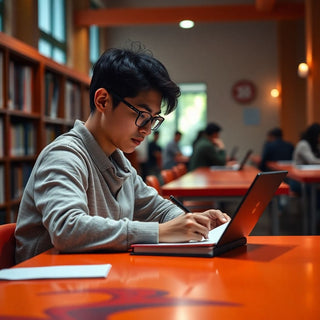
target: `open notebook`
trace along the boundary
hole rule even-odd
[[[243,158],[240,163],[237,163],[233,165],[219,166],[211,166],[210,168],[211,170],[220,171],[226,170],[229,171],[238,171],[242,170],[249,159],[253,151],[252,150],[248,150]]]
[[[134,244],[131,246],[132,250],[132,254],[147,255],[165,255],[188,256],[198,256],[213,257],[237,247],[246,244],[246,238],[251,232],[274,195],[279,186],[287,174],[287,171],[274,171],[272,172],[262,172],[258,173],[238,207],[231,221],[220,226],[210,231],[209,235],[209,239],[198,242],[174,243],[144,244]]]

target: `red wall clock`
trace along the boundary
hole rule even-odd
[[[249,103],[253,101],[255,99],[256,95],[256,88],[253,82],[249,80],[240,80],[235,83],[232,87],[232,96],[236,102],[241,103]]]

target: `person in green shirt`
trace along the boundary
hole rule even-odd
[[[190,158],[189,165],[189,170],[191,171],[199,167],[206,167],[216,165],[220,165],[222,166],[226,164],[227,159],[225,147],[223,142],[219,136],[221,131],[221,127],[215,123],[209,123],[206,128],[204,133],[200,139],[196,143],[194,147],[193,152]]]

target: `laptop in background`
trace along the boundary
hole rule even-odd
[[[217,256],[232,249],[246,244],[247,238],[255,226],[287,174],[287,171],[274,171],[270,172],[262,172],[258,173],[246,193],[232,217],[231,221],[209,231],[209,239],[198,242],[170,243],[148,244],[131,244],[132,254],[143,255],[163,255],[186,256],[193,256],[212,257]]]
[[[253,151],[251,149],[249,150],[248,150],[243,158],[240,163],[232,164],[234,165],[218,166],[210,166],[210,169],[217,171],[242,171],[245,165],[249,159]]]
[[[238,146],[234,146],[231,151],[230,153],[229,160],[230,161],[235,161],[236,159],[236,155],[238,152],[239,148]]]

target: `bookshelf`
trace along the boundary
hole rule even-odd
[[[0,224],[15,222],[23,190],[37,156],[42,149],[57,136],[69,130],[73,125],[75,119],[85,120],[89,114],[89,77],[39,54],[36,49],[20,41],[0,32]]]

